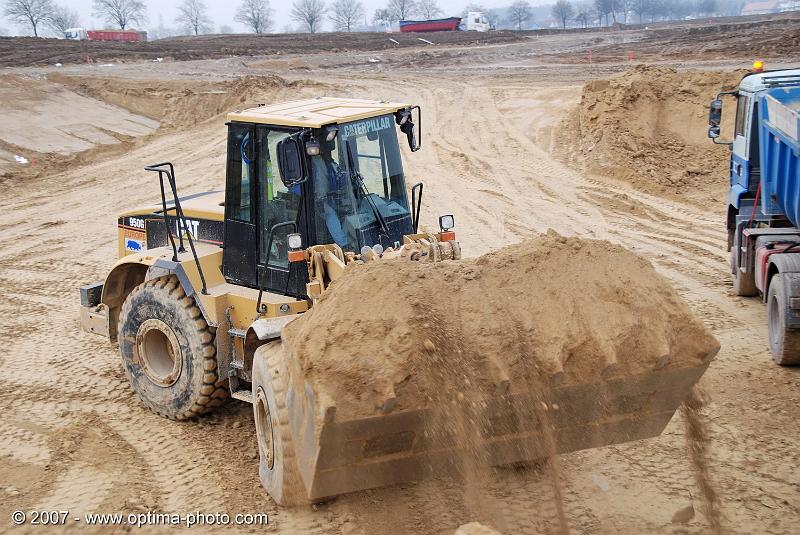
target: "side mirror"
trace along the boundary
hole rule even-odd
[[[714,127],[719,127],[721,123],[722,117],[722,111],[723,103],[721,99],[716,99],[711,101],[709,111],[709,115],[708,122],[709,126]],[[719,128],[717,128],[717,133],[719,132]]]
[[[421,147],[421,108],[415,105],[413,108],[401,110],[396,114],[396,121],[399,126],[401,131],[406,135],[411,152],[417,152]],[[414,116],[416,110],[416,119]]]
[[[718,126],[709,126],[708,133],[708,138],[714,140],[720,137],[720,127]]]
[[[305,181],[307,177],[304,171],[304,155],[303,145],[297,136],[290,136],[280,141],[277,146],[279,170],[283,184],[288,188],[292,187]]]

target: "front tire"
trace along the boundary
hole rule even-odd
[[[768,328],[770,344],[773,360],[780,365],[800,365],[800,330],[787,328],[787,318],[792,312],[785,298],[784,285],[784,277],[779,273],[774,275],[771,281],[768,293]]]
[[[289,370],[284,358],[280,341],[266,344],[256,349],[253,360],[253,407],[259,453],[259,475],[263,487],[277,504],[287,506],[298,505],[309,502],[305,496],[305,488],[299,473],[289,422],[289,417],[286,401],[287,389],[290,383]]]
[[[120,313],[118,328],[119,348],[125,373],[134,391],[145,405],[154,412],[171,419],[183,420],[204,414],[223,403],[227,396],[227,387],[219,381],[216,356],[214,332],[205,321],[193,298],[186,295],[176,276],[171,275],[147,281],[136,287],[125,300]]]

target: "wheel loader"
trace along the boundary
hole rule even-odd
[[[310,311],[327,292],[336,292],[336,280],[370,262],[456,262],[462,257],[451,214],[441,214],[437,232],[419,231],[423,187],[420,182],[409,189],[402,165],[400,139],[404,139],[412,153],[420,149],[422,109],[407,103],[331,98],[319,98],[245,109],[228,114],[227,160],[225,190],[178,196],[173,164],[161,163],[145,167],[161,185],[158,204],[124,213],[118,218],[119,258],[102,282],[81,287],[81,325],[84,330],[100,334],[118,344],[124,370],[136,394],[147,407],[168,418],[180,420],[204,415],[230,397],[253,404],[261,482],[278,504],[314,503],[343,493],[399,483],[433,475],[452,467],[453,445],[434,444],[426,433],[434,409],[397,410],[388,398],[371,416],[348,418],[337,414],[335,403],[324,400],[282,342],[283,327]],[[643,375],[584,385],[548,385],[548,398],[562,407],[563,422],[555,432],[555,451],[565,452],[659,435],[708,364],[711,355],[691,367],[655,369]],[[517,408],[531,404],[528,393],[498,390],[497,398],[479,404],[494,429],[483,436],[490,465],[519,464],[548,455],[541,426],[531,422],[505,423],[506,413],[527,414]]]

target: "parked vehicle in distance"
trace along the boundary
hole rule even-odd
[[[467,13],[466,21],[462,25],[464,30],[469,31],[486,32],[493,29],[483,12],[477,11],[471,11]]]
[[[147,41],[147,32],[134,30],[87,30],[83,28],[71,28],[64,31],[64,39],[72,40],[107,41],[142,42]]]
[[[459,17],[451,17],[449,18],[417,21],[407,20],[403,20],[399,21],[400,32],[406,33],[409,32],[427,32],[450,31],[458,31],[462,19]]]

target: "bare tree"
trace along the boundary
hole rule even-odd
[[[245,25],[256,34],[262,34],[270,30],[273,25],[269,0],[242,0],[235,16],[234,20]]]
[[[329,18],[333,24],[335,30],[350,32],[353,26],[359,22],[364,17],[365,13],[363,4],[357,0],[335,0],[332,6]]]
[[[29,24],[33,30],[34,36],[38,36],[39,25],[46,22],[52,13],[54,6],[51,0],[5,0],[4,13],[9,20],[21,24]]]
[[[102,18],[124,30],[129,27],[132,23],[142,24],[146,22],[146,5],[140,0],[93,0],[94,14]]]
[[[302,25],[309,33],[316,33],[322,21],[327,10],[324,0],[295,0],[291,12],[291,18]]]
[[[393,13],[389,9],[385,8],[383,9],[376,9],[374,13],[373,19],[373,23],[384,24],[390,24],[397,21],[393,17]]]
[[[426,19],[433,19],[443,13],[437,4],[436,0],[419,0],[418,5],[417,3],[418,9],[417,10],[422,17]]]
[[[58,5],[54,5],[51,14],[46,21],[47,26],[54,32],[63,37],[64,32],[68,29],[78,27],[80,24],[80,18],[78,12],[66,6]]]
[[[574,16],[574,20],[580,23],[583,28],[587,28],[590,18],[590,11],[588,7],[584,4],[578,6],[576,14]]]
[[[648,0],[633,0],[631,8],[632,12],[638,15],[640,25],[643,21],[643,17],[650,11],[651,2]]]
[[[178,6],[178,15],[176,22],[191,30],[195,36],[207,31],[211,28],[211,21],[207,15],[207,8],[205,4],[202,0],[183,0]]]
[[[716,12],[717,8],[717,0],[700,0],[697,5],[697,9],[698,13],[706,16],[707,17],[711,15]]]
[[[566,22],[572,18],[574,14],[574,10],[572,4],[567,0],[559,0],[552,6],[552,13],[553,17],[559,20],[562,24],[562,28],[566,28]]]
[[[415,15],[418,11],[418,6],[416,0],[389,0],[387,8],[390,13],[393,20],[406,20]]]
[[[594,6],[599,18],[601,25],[603,17],[605,17],[605,25],[608,26],[609,24],[609,14],[613,13],[613,0],[594,0]]]
[[[530,3],[525,0],[517,0],[509,7],[510,19],[516,26],[517,30],[521,30],[524,25],[532,18],[532,11]]]
[[[217,31],[218,34],[233,34],[234,32],[230,25],[225,24],[221,25],[220,25]]]

